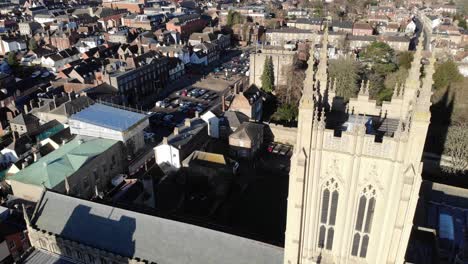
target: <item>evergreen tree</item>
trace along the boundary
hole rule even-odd
[[[18,61],[16,55],[16,53],[14,52],[9,52],[7,58],[7,63],[11,66],[16,66],[18,65]]]
[[[274,74],[272,58],[270,57],[266,57],[265,59],[263,71],[261,78],[262,86],[262,90],[263,90],[268,93],[270,93],[273,91],[274,81]]]
[[[34,38],[34,37],[30,39],[28,45],[29,50],[34,50],[38,48],[38,45],[35,39]]]
[[[329,73],[331,80],[334,81],[336,80],[336,95],[343,97],[347,102],[351,98],[356,96],[359,91],[358,81],[360,72],[360,67],[359,63],[353,58],[348,57],[332,60],[330,60]]]
[[[446,62],[439,64],[436,66],[436,70],[433,77],[434,81],[434,88],[437,89],[446,88],[452,84],[460,81],[463,80],[463,76],[460,73],[456,64],[456,63],[451,60],[446,61]]]

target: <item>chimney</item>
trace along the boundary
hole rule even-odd
[[[24,112],[26,115],[29,111],[28,106],[26,103],[23,107],[24,108]]]
[[[58,107],[57,106],[57,95],[53,95],[53,98],[54,108]]]
[[[199,118],[199,112],[197,111],[195,111],[195,118]]]
[[[179,127],[175,127],[174,130],[173,134],[176,135],[180,134],[179,133]]]
[[[184,122],[185,127],[191,127],[191,119],[187,118],[186,118]]]
[[[13,131],[12,133],[13,141],[16,141],[19,137],[19,135],[17,131]]]
[[[168,138],[167,137],[163,137],[162,142],[162,143],[167,145],[168,143]]]
[[[222,112],[225,112],[226,110],[226,104],[225,95],[222,95]]]
[[[31,100],[30,103],[30,108],[31,110],[38,106],[37,102],[35,101],[37,100]]]
[[[39,151],[35,151],[34,153],[33,151],[33,158],[34,162],[38,161],[41,157],[41,155]]]

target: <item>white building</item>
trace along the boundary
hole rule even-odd
[[[130,111],[106,105],[98,103],[96,103],[71,116],[69,120],[70,129],[72,134],[82,135],[122,141],[127,148],[127,154],[132,155],[136,153],[144,147],[144,130],[149,124],[147,116],[143,114]]]
[[[204,114],[200,117],[207,123],[208,127],[208,135],[211,137],[215,138],[219,138],[219,119],[213,112],[209,111]]]
[[[24,40],[12,39],[1,39],[0,48],[0,54],[6,54],[9,52],[15,52],[21,50],[25,50],[27,46]]]
[[[208,138],[207,125],[203,119],[199,118],[195,118],[193,119],[186,119],[184,125],[185,126],[175,127],[173,134],[166,138],[164,138],[162,143],[154,148],[155,151],[156,163],[161,166],[163,170],[167,167],[174,169],[179,169],[181,166],[181,162],[193,152],[208,142]]]

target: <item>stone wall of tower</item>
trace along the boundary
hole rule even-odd
[[[317,129],[312,132],[312,143],[310,153],[302,156],[313,158],[300,162],[300,154],[295,161],[299,165],[293,165],[294,173],[309,171],[308,175],[299,174],[290,176],[290,193],[288,200],[288,225],[286,235],[286,242],[285,263],[315,263],[321,258],[322,263],[345,263],[349,261],[357,263],[395,263],[397,256],[392,256],[392,250],[400,254],[406,252],[405,233],[405,227],[410,227],[420,183],[420,164],[406,164],[411,143],[406,135],[399,138],[384,137],[383,142],[374,142],[375,136],[364,134],[363,129],[349,133],[344,133],[339,137],[334,136],[334,131],[326,129]],[[351,256],[354,228],[356,222],[358,202],[361,191],[369,185],[376,191],[376,204],[369,244],[369,248],[366,259]],[[318,243],[320,220],[321,194],[322,186],[331,179],[339,183],[339,194],[337,214],[337,222],[335,226],[334,242],[332,250],[326,250],[319,248]],[[303,227],[295,234],[291,234],[290,230],[292,221]],[[287,249],[292,246],[297,247],[296,251],[301,253],[302,257],[295,259],[295,255]],[[290,216],[290,210],[303,211]],[[309,190],[301,191],[305,184]],[[301,219],[290,219],[294,217],[299,217],[302,213]],[[392,236],[396,239],[387,239]]]
[[[325,128],[328,99],[323,95],[330,91],[330,85],[323,87],[327,76],[323,63],[327,61],[326,54],[321,54],[318,71],[314,76],[314,90],[305,84],[303,98],[300,103],[297,142],[291,163],[284,264],[333,263],[403,263],[421,183],[422,154],[430,118],[429,110],[433,68],[433,59],[427,69],[428,75],[421,86],[420,77],[420,52],[416,52],[410,76],[401,93],[395,93],[393,100],[379,108],[372,102],[368,100],[368,86],[362,85],[360,95],[348,105],[349,114],[379,115],[383,117],[390,117],[398,121],[398,127],[392,137],[383,136],[383,140],[376,140],[376,136],[366,134],[366,118],[357,116],[349,130],[339,133],[333,130]],[[308,84],[311,79],[312,73],[308,70],[306,78]]]
[[[296,53],[296,51],[292,51],[284,50],[280,48],[276,49],[270,48],[272,49],[263,49],[256,53],[250,56],[250,84],[254,84],[258,87],[261,87],[261,78],[263,71],[265,59],[271,57],[273,62],[274,68],[274,86],[283,85],[287,85],[287,80],[288,68],[293,65],[294,61],[294,56]]]

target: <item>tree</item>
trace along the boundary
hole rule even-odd
[[[457,13],[453,18],[454,21],[458,21],[458,26],[461,27],[466,30],[467,28],[468,30],[468,24],[467,26],[466,20],[463,14],[459,13]]]
[[[262,76],[261,75],[262,88],[265,92],[270,93],[273,91],[274,83],[274,68],[272,58],[271,56],[265,58],[264,66]]]
[[[290,122],[296,119],[298,115],[298,110],[297,106],[294,106],[290,104],[284,104],[280,106],[279,106],[276,112],[274,113],[273,118],[274,120],[281,121]]]
[[[376,64],[393,64],[394,52],[394,50],[387,44],[383,42],[374,42],[366,48],[360,55],[361,60],[370,63],[372,67]]]
[[[410,69],[412,61],[413,61],[414,55],[412,52],[408,51],[403,51],[405,52],[400,52],[397,56],[398,65],[401,69],[401,67],[408,69]]]
[[[395,72],[393,72],[389,74],[385,77],[385,81],[384,84],[386,89],[389,89],[393,91],[393,88],[394,90],[396,84],[403,85],[405,82],[408,76],[408,71],[406,68],[402,67]]]
[[[18,65],[18,61],[16,55],[16,53],[14,52],[9,52],[7,58],[7,63],[11,66],[16,66]]]
[[[331,60],[330,59],[329,70],[329,75],[332,81],[336,81],[336,95],[342,97],[347,101],[351,98],[356,96],[359,91],[358,81],[359,77],[360,67],[359,63],[353,58],[349,57]]]
[[[29,50],[34,50],[38,48],[38,45],[35,39],[34,38],[33,36],[29,41],[28,46]]]
[[[388,44],[381,42],[375,42],[370,45],[362,52],[359,54],[360,59],[368,65],[365,70],[365,74],[370,82],[369,94],[371,98],[379,100],[379,95],[383,89],[385,89],[384,83],[385,77],[392,72],[396,71],[398,67],[394,61],[395,57],[394,51]],[[386,94],[388,95],[388,90]]]
[[[462,123],[450,126],[447,135],[446,141],[444,145],[444,154],[450,157],[449,166],[442,167],[443,170],[450,173],[462,173],[468,169],[468,123]]]
[[[227,20],[226,25],[230,27],[231,27],[236,24],[241,24],[242,22],[242,17],[239,12],[233,11],[234,10],[229,10],[227,17]]]
[[[448,61],[441,63],[436,66],[436,70],[433,77],[434,81],[434,89],[442,89],[446,88],[452,84],[460,81],[464,78],[463,77],[458,70],[457,66],[452,60],[448,60]]]
[[[287,79],[287,85],[276,87],[275,92],[278,101],[282,104],[288,104],[298,107],[300,99],[302,95],[303,85],[304,80],[306,75],[304,69],[300,68],[295,64],[287,67],[283,67],[284,73]]]

